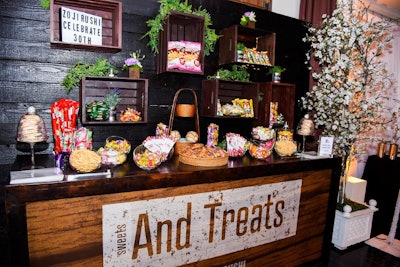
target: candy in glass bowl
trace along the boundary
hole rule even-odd
[[[274,147],[275,141],[275,133],[274,129],[270,129],[262,126],[258,126],[252,129],[252,138],[249,150],[250,155],[255,158],[258,159],[265,159],[269,157],[272,153]]]
[[[124,153],[118,150],[111,149],[101,147],[103,148],[99,148],[97,152],[101,157],[101,163],[105,165],[119,165],[125,162],[127,158],[127,154]]]
[[[129,141],[122,137],[118,136],[111,136],[106,139],[105,149],[109,149],[114,150],[121,152],[128,155],[131,149],[131,145]]]
[[[134,149],[133,154],[133,159],[136,165],[140,168],[146,170],[151,170],[158,167],[162,162],[163,158],[163,156],[161,152],[161,149],[152,151],[148,149],[145,145],[141,144]]]

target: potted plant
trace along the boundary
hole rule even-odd
[[[191,5],[188,4],[188,0],[182,2],[179,0],[159,0],[160,5],[159,12],[154,19],[147,20],[147,25],[149,29],[142,38],[147,37],[149,38],[148,46],[149,46],[154,54],[158,54],[158,44],[159,32],[163,30],[163,25],[166,18],[170,15],[171,11],[183,12],[184,13],[192,14],[204,17],[205,32],[204,41],[204,55],[207,56],[214,51],[214,48],[219,37],[220,36],[216,34],[215,30],[210,28],[212,24],[211,16],[206,9],[201,8],[193,9]]]
[[[334,137],[333,155],[342,158],[342,162],[339,197],[339,202],[343,202],[349,162],[354,158],[363,154],[364,150],[379,134],[390,121],[394,121],[399,111],[388,114],[385,110],[392,110],[388,105],[392,84],[392,79],[387,73],[386,67],[380,56],[386,51],[392,37],[388,35],[389,23],[384,20],[375,20],[369,16],[368,9],[362,2],[357,0],[349,4],[338,1],[338,7],[333,12],[331,17],[324,15],[321,25],[318,29],[311,27],[304,40],[310,44],[310,52],[306,55],[308,60],[315,59],[321,68],[311,73],[316,85],[299,100],[304,109],[312,114],[315,126],[323,129],[322,135]]]
[[[111,121],[111,122],[115,121],[115,111],[117,104],[120,102],[121,98],[120,100],[118,89],[114,89],[113,91],[108,94],[104,97],[104,102],[109,108],[109,121]]]
[[[281,78],[281,73],[285,71],[286,69],[287,68],[283,68],[278,65],[277,65],[273,66],[273,67],[269,69],[268,74],[272,74],[272,81],[277,83],[280,82]]]
[[[141,59],[142,61],[145,57],[145,55],[141,55],[141,50],[137,50],[137,51],[131,53],[129,58],[128,58],[124,61],[123,70],[128,70],[129,72],[129,77],[137,79],[140,78],[140,72],[143,72],[143,67],[141,63]]]
[[[76,86],[78,86],[82,77],[87,76],[106,76],[112,73],[118,74],[117,69],[109,63],[107,59],[97,59],[94,64],[78,62],[70,69],[68,71],[66,75],[61,84],[61,85],[65,87],[68,93]]]
[[[245,12],[242,16],[240,20],[240,25],[247,27],[254,28],[255,28],[256,16],[255,12],[251,11],[249,12]]]

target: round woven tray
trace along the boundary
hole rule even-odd
[[[179,153],[189,145],[196,143],[194,142],[179,142],[179,141],[175,143],[174,148],[174,154],[176,155],[181,154]]]
[[[179,157],[179,161],[185,164],[197,166],[210,167],[222,166],[227,164],[228,162],[228,156],[224,157],[210,158],[200,158],[190,157],[180,154]]]

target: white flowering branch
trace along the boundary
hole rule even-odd
[[[383,128],[390,121],[394,119],[393,114],[389,117],[385,103],[391,98],[390,93],[393,88],[393,78],[387,73],[385,64],[381,59],[381,55],[388,50],[388,45],[392,38],[388,33],[390,24],[385,21],[377,21],[369,17],[368,8],[362,1],[356,0],[354,6],[338,1],[338,7],[333,13],[331,17],[324,15],[322,25],[318,29],[311,27],[304,41],[310,43],[311,48],[307,56],[308,62],[312,55],[318,62],[321,68],[320,72],[313,72],[312,76],[316,82],[311,91],[301,98],[301,103],[304,109],[312,112],[316,127],[323,127],[323,135],[335,137],[334,146],[334,154],[338,156],[349,156],[352,148],[355,144],[369,137],[373,137],[373,133]],[[354,148],[355,155],[362,153],[362,145]]]

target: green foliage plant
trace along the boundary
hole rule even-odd
[[[283,68],[277,65],[273,66],[273,67],[269,69],[268,74],[277,73],[281,73],[285,71],[286,69],[287,68]]]
[[[72,87],[78,86],[82,77],[87,76],[108,76],[111,70],[112,70],[114,74],[118,73],[117,69],[109,63],[107,59],[97,59],[95,63],[93,64],[78,62],[74,64],[74,65],[67,73],[61,84],[61,85],[65,87],[68,93],[74,88]]]
[[[43,9],[49,9],[50,7],[50,0],[39,0],[40,3]]]
[[[238,42],[240,43],[237,43],[236,50],[239,51],[243,51],[247,48],[246,47],[243,43]]]
[[[104,102],[105,102],[107,106],[112,107],[116,107],[117,105],[120,101],[121,100],[118,93],[116,92],[112,92],[108,94],[104,97]]]
[[[352,208],[352,212],[354,212],[360,210],[366,209],[369,207],[361,203],[355,202],[348,198],[345,198],[343,203],[336,203],[336,209],[342,212],[344,212],[344,206],[348,205]]]
[[[154,19],[151,19],[146,22],[149,29],[142,38],[149,37],[148,45],[151,49],[154,54],[158,54],[158,44],[159,32],[163,30],[163,23],[167,17],[171,14],[171,11],[174,11],[191,14],[204,17],[205,34],[204,41],[204,55],[207,56],[214,51],[216,43],[220,36],[216,34],[215,30],[210,28],[212,24],[211,16],[207,10],[201,7],[197,9],[192,8],[192,6],[188,4],[188,0],[181,2],[181,0],[159,0],[160,5],[159,12]]]
[[[224,69],[222,68],[218,70],[216,74],[208,77],[208,79],[214,79],[218,78],[222,80],[238,81],[245,82],[249,82],[250,78],[250,74],[247,70],[247,66],[245,65],[232,65],[232,70]]]

